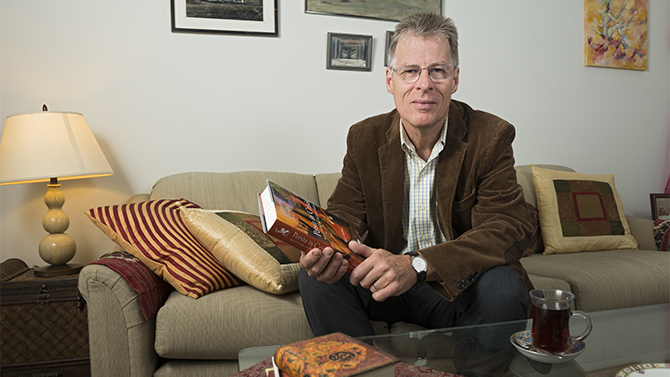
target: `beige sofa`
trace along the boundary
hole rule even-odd
[[[105,266],[92,264],[85,267],[79,276],[79,289],[88,306],[92,376],[227,376],[238,371],[238,351],[248,347],[281,344],[313,337],[304,313],[299,292],[278,296],[263,292],[248,285],[216,291],[194,300],[173,290],[154,319],[147,321],[143,317],[138,296],[122,277]],[[571,291],[576,295],[575,307],[586,312],[670,302],[670,253],[656,251],[652,233],[653,221],[627,216],[633,234],[640,246],[640,250],[613,250],[549,255],[535,254],[521,259],[534,285],[541,288],[558,288]],[[325,204],[339,177],[339,173],[310,175],[270,172],[207,173],[192,172],[168,176],[157,181],[150,194],[136,195],[130,201],[166,198],[185,198],[207,209],[228,209],[256,213],[258,209],[255,193],[262,191],[268,178],[297,192],[316,203]],[[518,166],[517,171],[519,183],[523,186],[528,203],[537,205],[532,177],[529,166]],[[388,329],[383,323],[374,323],[377,332],[402,332],[418,329],[413,325],[397,324]],[[562,166],[539,166],[557,170],[571,170]]]

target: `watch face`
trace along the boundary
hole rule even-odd
[[[423,258],[419,256],[416,256],[412,258],[412,267],[418,272],[422,272],[427,270],[427,263]]]

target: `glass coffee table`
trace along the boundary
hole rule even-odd
[[[586,349],[574,359],[560,363],[548,364],[529,359],[518,351],[510,342],[510,336],[519,331],[529,330],[532,321],[528,320],[482,325],[381,335],[357,338],[399,357],[402,362],[467,376],[541,376],[600,377],[615,376],[621,370],[632,365],[654,363],[670,363],[670,304],[653,305],[588,313],[593,322],[593,332],[585,339]],[[240,371],[272,356],[276,346],[250,348],[240,351],[238,358]],[[571,333],[580,333],[585,325],[583,320],[575,318],[571,325]]]

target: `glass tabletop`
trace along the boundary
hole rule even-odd
[[[530,329],[530,320],[443,329],[420,331],[398,334],[388,334],[357,338],[399,357],[402,362],[467,376],[570,376],[601,377],[616,376],[617,372],[631,365],[645,363],[670,363],[669,304],[646,306],[588,313],[593,322],[593,331],[585,340],[586,350],[571,361],[553,364],[545,364],[526,358],[510,343],[510,337],[516,332]],[[240,370],[271,357],[276,346],[248,348],[239,352]],[[582,319],[573,316],[570,325],[572,334],[582,333],[585,325]]]

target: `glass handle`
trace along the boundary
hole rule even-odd
[[[572,344],[576,343],[583,340],[584,339],[591,333],[592,329],[592,322],[590,318],[587,314],[582,311],[576,310],[572,313],[573,316],[576,315],[580,316],[585,319],[587,326],[585,330],[581,335],[577,336],[572,336]]]

